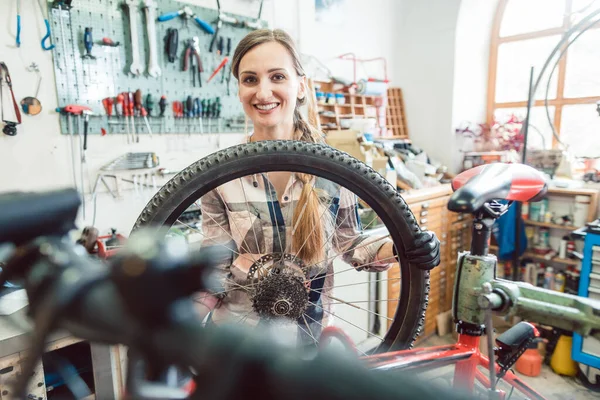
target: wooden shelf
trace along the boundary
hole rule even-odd
[[[520,258],[529,258],[544,262],[549,262],[558,263],[566,265],[570,265],[575,266],[579,265],[580,261],[572,259],[566,259],[558,257],[553,257],[549,259],[545,258],[544,255],[538,254],[531,251],[526,251]],[[489,248],[490,252],[497,254],[498,250],[499,250],[498,246],[490,245]]]
[[[568,226],[551,223],[540,222],[531,220],[526,220],[524,221],[526,225],[531,225],[535,226],[544,227],[555,229],[559,229],[573,231],[577,229],[578,229],[578,227],[572,226]]]
[[[341,88],[333,82],[320,82],[309,80],[309,87],[312,91],[315,101],[316,97],[317,86],[320,92],[328,93],[343,94],[345,100],[344,104],[318,104],[318,110],[323,110],[332,111],[335,115],[335,120],[337,126],[341,125],[340,119],[357,119],[372,118],[376,120],[378,128],[386,125],[383,109],[384,111],[386,107],[385,96],[368,96],[349,93],[347,88]],[[326,123],[334,121],[334,117],[326,117],[322,115],[313,115],[318,123],[317,128],[325,130],[337,129],[335,128],[324,128]],[[373,103],[382,104],[378,106]],[[381,106],[382,110],[378,111]]]
[[[576,266],[580,264],[580,261],[576,260],[560,258],[559,257],[555,257],[548,259],[544,257],[544,256],[530,251],[526,251],[521,258],[530,258],[544,262],[549,262],[560,263],[560,264]]]

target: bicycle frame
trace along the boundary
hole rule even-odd
[[[489,375],[482,372],[478,367],[489,369],[490,359],[480,352],[480,338],[486,331],[486,313],[493,311],[500,315],[517,315],[530,321],[555,326],[577,332],[583,335],[589,335],[592,329],[600,329],[600,302],[536,287],[528,283],[502,280],[495,277],[497,262],[496,256],[487,254],[488,246],[493,220],[475,218],[473,225],[473,240],[470,252],[459,253],[453,293],[452,314],[459,335],[457,344],[384,353],[362,358],[369,369],[382,370],[416,370],[431,369],[455,364],[453,383],[455,388],[471,393],[474,389],[476,380],[485,388],[492,389],[496,385],[491,385]],[[545,399],[509,370],[501,377],[507,383],[533,399]],[[484,294],[483,287],[488,282],[493,289],[492,294]],[[496,398],[504,399],[506,393],[498,390]],[[496,375],[501,374],[501,367],[496,363]]]
[[[479,350],[480,337],[460,333],[456,344],[384,353],[365,357],[363,359],[368,369],[379,370],[410,371],[439,368],[455,364],[453,382],[454,388],[471,393],[474,389],[476,380],[486,389],[491,389],[489,376],[480,370],[479,365],[487,370],[489,366],[489,359]],[[542,400],[545,398],[529,386],[509,370],[502,378],[506,382],[532,399]],[[502,400],[507,394],[501,390],[499,394]],[[500,373],[500,367],[496,365],[496,372]]]

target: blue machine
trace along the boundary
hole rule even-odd
[[[600,302],[600,224],[598,220],[593,223],[589,224],[585,231],[580,233],[585,234],[582,266],[580,276],[578,295],[582,297],[587,297],[596,299]],[[573,334],[572,359],[583,364],[596,368],[600,368],[600,340],[591,337],[583,338],[578,334]]]

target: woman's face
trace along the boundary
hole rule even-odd
[[[239,97],[246,114],[253,122],[255,128],[274,128],[278,126],[293,123],[293,115],[296,104],[298,98],[303,98],[305,94],[305,83],[303,77],[299,77],[295,70],[292,57],[285,47],[277,42],[268,42],[257,46],[246,53],[240,61],[239,70]]]

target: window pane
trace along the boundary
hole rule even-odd
[[[569,153],[578,156],[587,156],[589,157],[600,156],[600,117],[596,109],[596,104],[581,104],[577,105],[567,105],[563,106],[561,122],[561,133],[560,138],[562,142],[569,146]]]
[[[559,35],[514,42],[503,43],[498,48],[498,57],[496,87],[496,102],[502,102],[523,101],[527,100],[530,68],[534,65],[534,77],[539,73],[546,59],[554,47],[560,39]],[[553,62],[551,62],[538,88],[535,99],[544,99],[547,80]],[[549,98],[552,99],[556,97],[557,80],[557,71],[555,71],[551,81],[549,93]]]
[[[577,97],[600,96],[600,75],[597,70],[600,65],[600,48],[597,43],[600,43],[600,30],[596,29],[590,29],[581,35],[569,48],[567,56],[567,61],[565,83],[565,97]]]
[[[570,17],[572,25],[574,25],[578,23],[590,13],[594,11],[598,8],[597,0],[572,0],[571,11]]]
[[[552,148],[552,130],[547,120],[545,108],[543,107],[533,107],[531,110],[531,119],[527,142],[527,149],[548,149]],[[526,115],[526,108],[502,108],[494,110],[494,119],[500,123],[507,121],[513,113],[519,120],[524,120]],[[554,107],[548,107],[550,115],[552,121],[554,121],[554,115],[555,111]]]
[[[503,17],[500,30],[500,36],[503,37],[549,29],[562,26],[565,10],[565,0],[510,0],[507,4]]]

